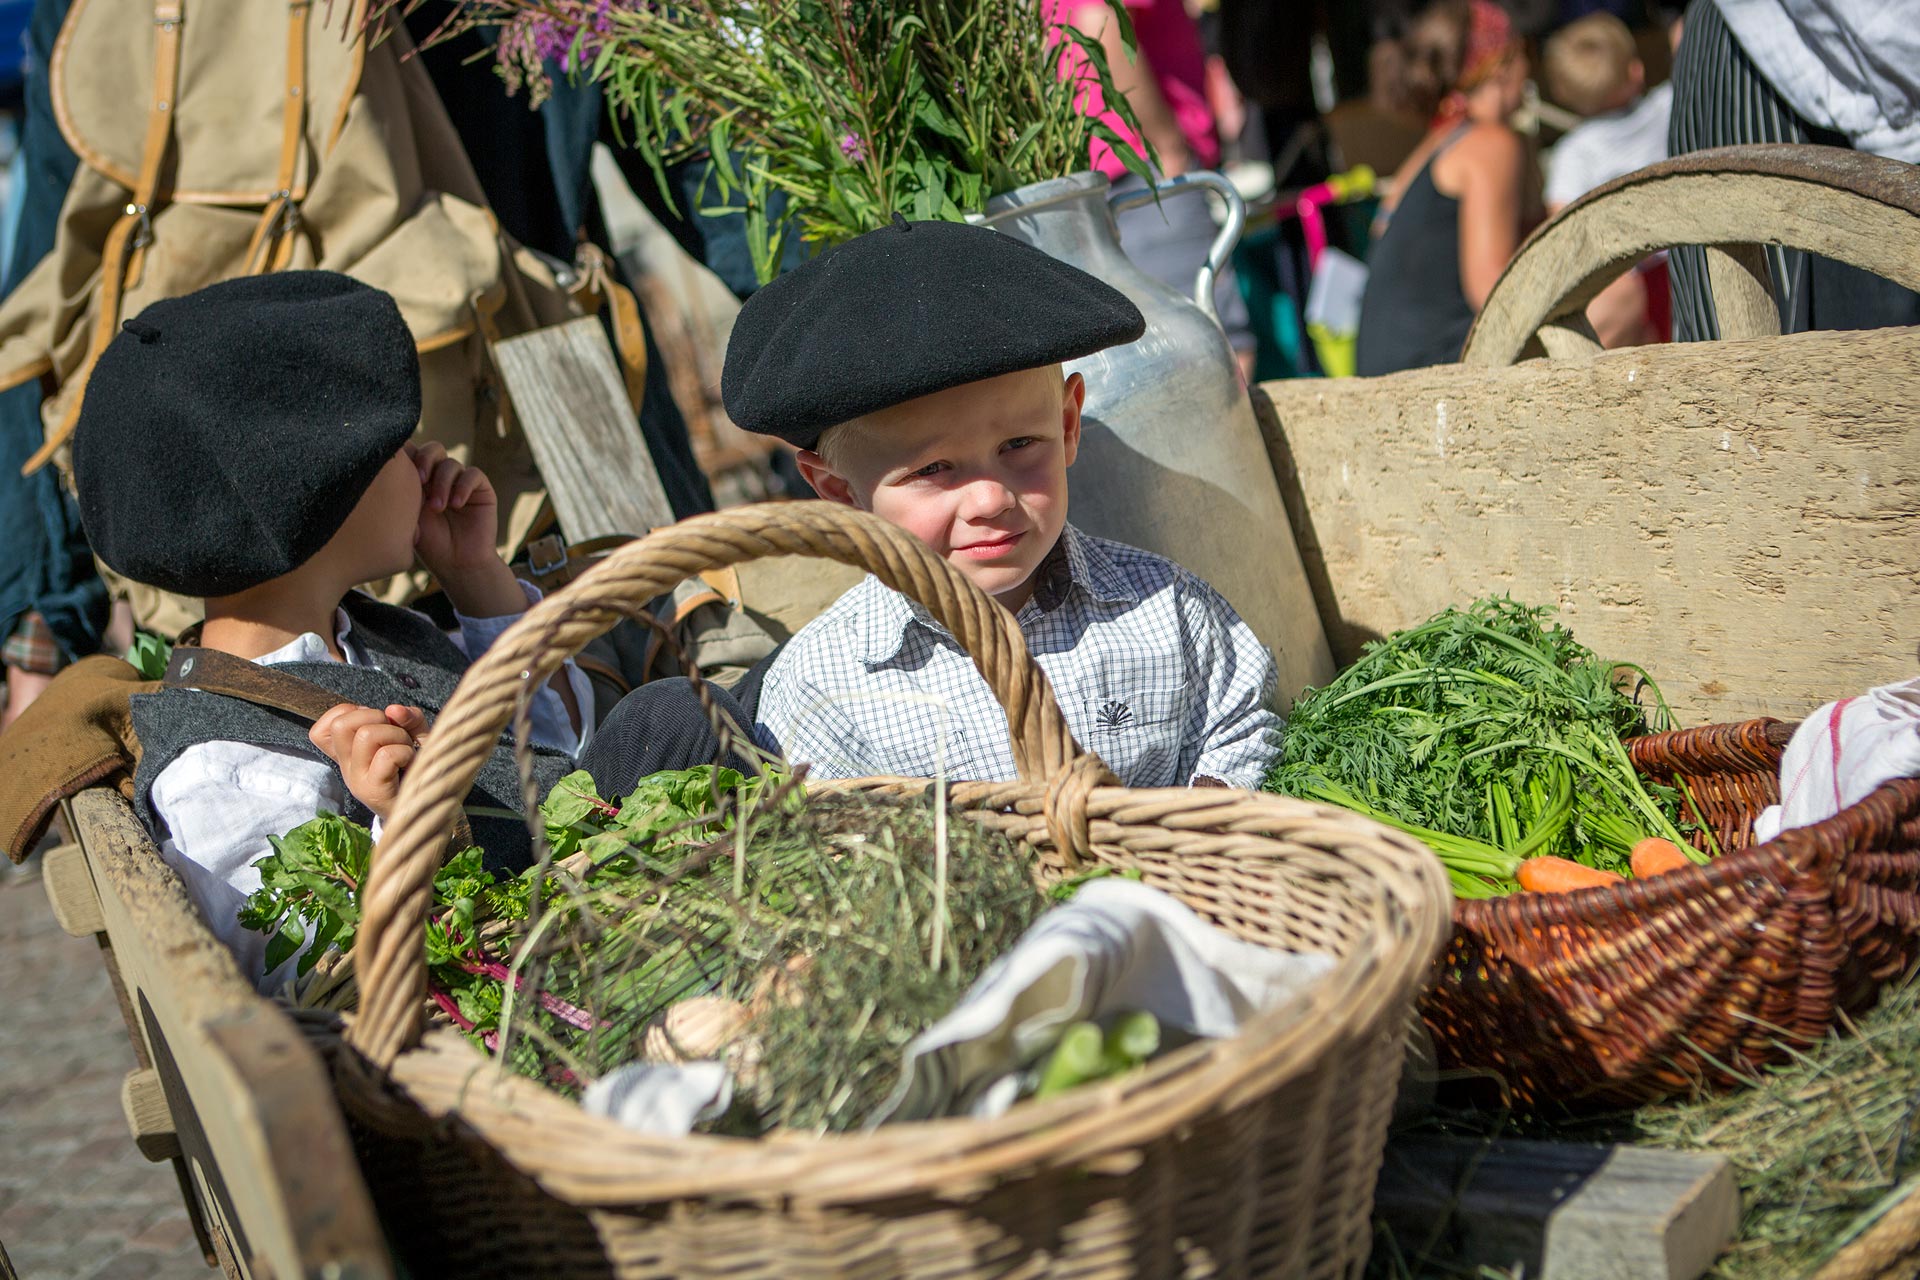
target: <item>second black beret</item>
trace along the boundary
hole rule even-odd
[[[1142,336],[1145,320],[1127,296],[1089,274],[1001,232],[964,223],[896,221],[893,226],[869,232],[823,253],[750,296],[734,324],[724,363],[721,394],[728,414],[741,427],[810,448],[825,429],[875,411],[962,384],[1077,358]]]

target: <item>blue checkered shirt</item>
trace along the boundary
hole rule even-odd
[[[1129,787],[1182,786],[1203,775],[1240,787],[1256,787],[1279,746],[1280,719],[1267,707],[1278,678],[1272,656],[1222,596],[1192,573],[1157,555],[1067,528],[1037,572],[1036,590],[1016,616],[1027,645],[1048,676],[1076,741],[1098,754]],[[769,669],[757,711],[761,742],[824,778],[890,775],[978,780],[1012,780],[1016,771],[1005,714],[967,654],[923,609],[869,576],[791,640]]]

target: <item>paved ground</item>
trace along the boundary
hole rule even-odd
[[[54,922],[37,872],[12,869],[0,855],[0,1239],[21,1280],[202,1280],[219,1276],[202,1262],[170,1164],[148,1164],[132,1146],[118,1102],[120,1082],[135,1061],[95,943],[65,936]]]

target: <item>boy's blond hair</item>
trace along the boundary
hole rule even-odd
[[[1593,116],[1616,106],[1623,90],[1630,84],[1633,64],[1638,58],[1637,46],[1627,25],[1612,14],[1594,13],[1571,23],[1547,40],[1543,57],[1545,78],[1552,98],[1581,116]]]

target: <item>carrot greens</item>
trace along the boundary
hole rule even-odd
[[[1520,862],[1535,856],[1562,856],[1590,867],[1625,873],[1632,846],[1647,835],[1665,837],[1685,849],[1679,791],[1638,777],[1623,742],[1627,737],[1672,727],[1672,716],[1651,679],[1637,666],[1600,660],[1542,608],[1490,597],[1369,645],[1361,658],[1326,687],[1306,692],[1289,717],[1282,755],[1268,774],[1266,790],[1351,808],[1422,839],[1442,858],[1459,897],[1486,897],[1512,891]],[[1623,672],[1652,700],[1651,714],[1621,687]]]

